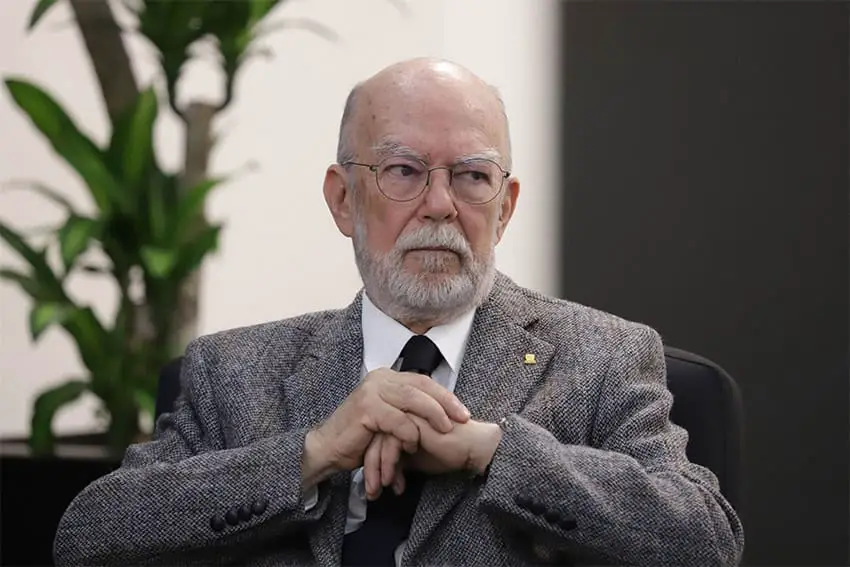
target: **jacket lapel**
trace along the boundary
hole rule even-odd
[[[309,340],[295,373],[285,380],[284,391],[291,429],[311,428],[326,420],[358,385],[361,379],[362,361],[362,336],[361,315],[362,291],[350,306],[333,317]],[[339,565],[347,513],[350,473],[342,472],[331,477],[325,490],[330,489],[332,495],[322,522],[317,522],[310,534],[310,545],[319,565]]]
[[[455,394],[468,408],[476,421],[497,422],[509,415],[520,412],[529,398],[543,383],[546,369],[555,350],[553,345],[534,336],[527,330],[537,319],[524,294],[506,277],[499,274],[489,298],[477,311],[459,373]],[[427,541],[447,515],[473,487],[473,479],[463,472],[434,476],[424,485],[403,558],[404,563],[409,562]]]

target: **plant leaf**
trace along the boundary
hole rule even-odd
[[[184,229],[193,227],[195,221],[201,216],[208,193],[227,179],[222,177],[207,179],[189,189],[178,203],[175,221],[175,225],[178,231]]]
[[[4,190],[19,189],[28,189],[54,202],[72,214],[75,214],[75,210],[69,200],[62,195],[56,190],[37,181],[19,180],[6,182]]]
[[[64,299],[65,295],[60,281],[47,263],[44,253],[34,249],[16,232],[0,221],[0,237],[25,260],[29,263],[33,270],[32,278],[37,282],[41,293],[48,297],[56,299]]]
[[[37,282],[33,278],[21,273],[6,269],[0,269],[0,279],[4,279],[15,282],[29,295],[36,300],[42,299],[42,294]]]
[[[45,14],[56,2],[56,0],[39,0],[39,1],[32,13],[27,28],[29,30],[33,29],[38,22]]]
[[[140,93],[134,102],[114,125],[109,147],[105,154],[105,160],[112,174],[122,179],[125,187],[137,187],[154,158],[153,141],[154,127],[158,112],[158,102],[154,88],[150,87]]]
[[[177,251],[150,246],[141,249],[141,258],[146,272],[156,279],[163,279],[169,276],[177,262],[178,258]]]
[[[74,262],[81,253],[87,249],[90,241],[96,234],[100,226],[94,219],[76,216],[70,216],[63,227],[59,230],[58,235],[62,259],[66,269],[66,271],[70,270]]]
[[[249,24],[253,25],[265,17],[281,0],[250,0],[251,6]]]
[[[105,362],[114,352],[115,342],[104,328],[90,307],[74,307],[62,325],[74,339],[81,359],[93,376],[99,375]]]
[[[200,232],[196,238],[186,244],[180,249],[181,254],[173,275],[177,278],[181,279],[186,277],[201,265],[206,255],[217,249],[220,232],[222,227],[219,225],[207,227]]]
[[[79,129],[57,102],[43,90],[31,83],[17,79],[6,79],[5,84],[17,106],[24,111],[33,123],[49,141],[53,148],[80,176],[86,184],[100,210],[107,214],[116,208],[120,210],[130,210],[131,203],[128,193],[122,189],[108,168],[98,147],[85,135]]]
[[[72,380],[43,391],[38,396],[34,404],[31,420],[30,445],[33,450],[38,453],[49,450],[53,444],[54,438],[52,430],[52,423],[56,413],[60,408],[78,399],[88,388],[87,382],[80,380]]]
[[[145,193],[147,218],[143,224],[143,229],[147,231],[147,242],[151,245],[160,245],[165,243],[168,233],[168,229],[174,222],[176,211],[174,204],[178,193],[177,188],[176,177],[168,175],[156,169],[151,177]]]
[[[62,324],[66,322],[73,313],[75,309],[74,305],[52,302],[45,302],[43,303],[37,303],[30,313],[30,331],[32,340],[36,342],[43,332],[51,325],[55,323]]]
[[[154,127],[158,112],[158,103],[155,88],[151,87],[140,93],[132,117],[129,133],[128,143],[125,147],[124,162],[124,171],[127,182],[133,187],[138,182],[153,156],[153,143]]]

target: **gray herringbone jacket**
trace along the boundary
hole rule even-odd
[[[507,416],[504,433],[485,481],[454,473],[431,478],[425,486],[402,561],[406,565],[640,564],[647,565],[733,565],[739,562],[744,540],[739,518],[719,492],[715,476],[685,459],[686,433],[668,420],[672,397],[666,388],[662,343],[654,330],[583,306],[533,293],[499,275],[494,290],[476,315],[455,392],[478,420],[498,421]],[[122,468],[93,483],[74,500],[62,520],[54,542],[57,565],[166,564],[339,565],[346,513],[349,473],[339,473],[320,487],[319,504],[306,513],[302,499],[300,464],[306,431],[328,417],[359,382],[362,362],[360,295],[348,308],[218,333],[195,340],[187,351],[182,373],[184,397],[175,411],[159,420],[153,441],[128,448]],[[525,354],[535,354],[536,364],[526,364]]]

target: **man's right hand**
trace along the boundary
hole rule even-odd
[[[305,488],[314,486],[337,471],[354,469],[362,465],[365,451],[376,434],[385,433],[399,440],[404,451],[412,453],[418,449],[419,429],[408,414],[413,414],[427,421],[436,431],[447,433],[451,431],[454,423],[464,423],[469,419],[470,413],[454,395],[427,376],[411,373],[402,373],[383,368],[368,373],[359,386],[322,425],[307,434],[302,465],[303,484]]]

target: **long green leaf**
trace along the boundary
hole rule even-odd
[[[141,92],[134,102],[114,125],[109,147],[105,154],[105,160],[113,175],[121,179],[125,187],[137,187],[154,158],[153,142],[154,126],[158,111],[158,105],[155,90],[151,87]]]
[[[154,127],[158,111],[157,97],[154,88],[152,87],[140,93],[134,110],[124,157],[124,167],[125,179],[131,186],[135,186],[148,166],[154,155],[153,146]]]
[[[52,428],[53,420],[58,410],[76,400],[89,388],[87,382],[80,380],[72,380],[41,392],[38,396],[34,404],[31,420],[30,445],[34,451],[38,453],[49,450],[53,446],[54,439]]]
[[[205,228],[195,239],[185,245],[181,250],[181,254],[173,273],[174,277],[181,279],[186,277],[193,272],[200,266],[207,255],[217,249],[220,232],[222,227],[219,225]]]
[[[175,218],[175,227],[181,232],[194,227],[196,222],[201,216],[207,197],[212,190],[227,179],[223,177],[219,177],[205,180],[188,190],[178,203]]]
[[[27,275],[7,269],[0,269],[0,279],[5,279],[16,283],[29,295],[35,300],[46,299],[43,295],[37,281]]]
[[[16,232],[0,221],[0,237],[16,252],[29,263],[33,270],[33,277],[37,282],[39,287],[46,294],[57,299],[65,296],[61,283],[54,272],[47,263],[44,253],[35,250]]]
[[[87,307],[83,308],[77,307],[62,325],[74,339],[81,359],[93,375],[100,374],[102,368],[115,348],[114,341],[91,309]]]
[[[44,331],[53,324],[63,324],[72,316],[75,310],[75,306],[64,303],[48,302],[43,303],[37,303],[30,313],[30,331],[32,340],[37,341]]]
[[[163,279],[168,277],[174,268],[178,260],[178,250],[166,249],[150,246],[142,248],[141,253],[142,264],[146,272],[152,277],[156,279]]]
[[[263,19],[281,0],[249,0],[251,5],[249,24],[253,25]]]
[[[20,79],[6,79],[5,84],[12,98],[48,140],[54,149],[83,179],[101,211],[108,213],[115,209],[127,211],[131,208],[130,195],[120,186],[107,167],[100,150],[91,140],[79,130],[73,121],[55,100],[43,90],[35,85]]]
[[[173,204],[176,198],[177,187],[172,178],[155,169],[150,179],[145,196],[147,217],[141,228],[146,231],[148,244],[161,245],[165,243],[169,227],[174,223],[173,219],[176,213],[176,208]]]
[[[31,30],[45,14],[56,2],[56,0],[39,0],[39,1],[32,13],[28,25],[28,30]]]
[[[0,237],[16,252],[36,270],[47,266],[45,258],[29,245],[25,241],[18,233],[0,221]]]
[[[93,219],[75,216],[70,216],[63,227],[59,230],[58,234],[62,259],[67,271],[71,268],[74,262],[82,252],[87,249],[91,240],[98,232],[100,225]]]

